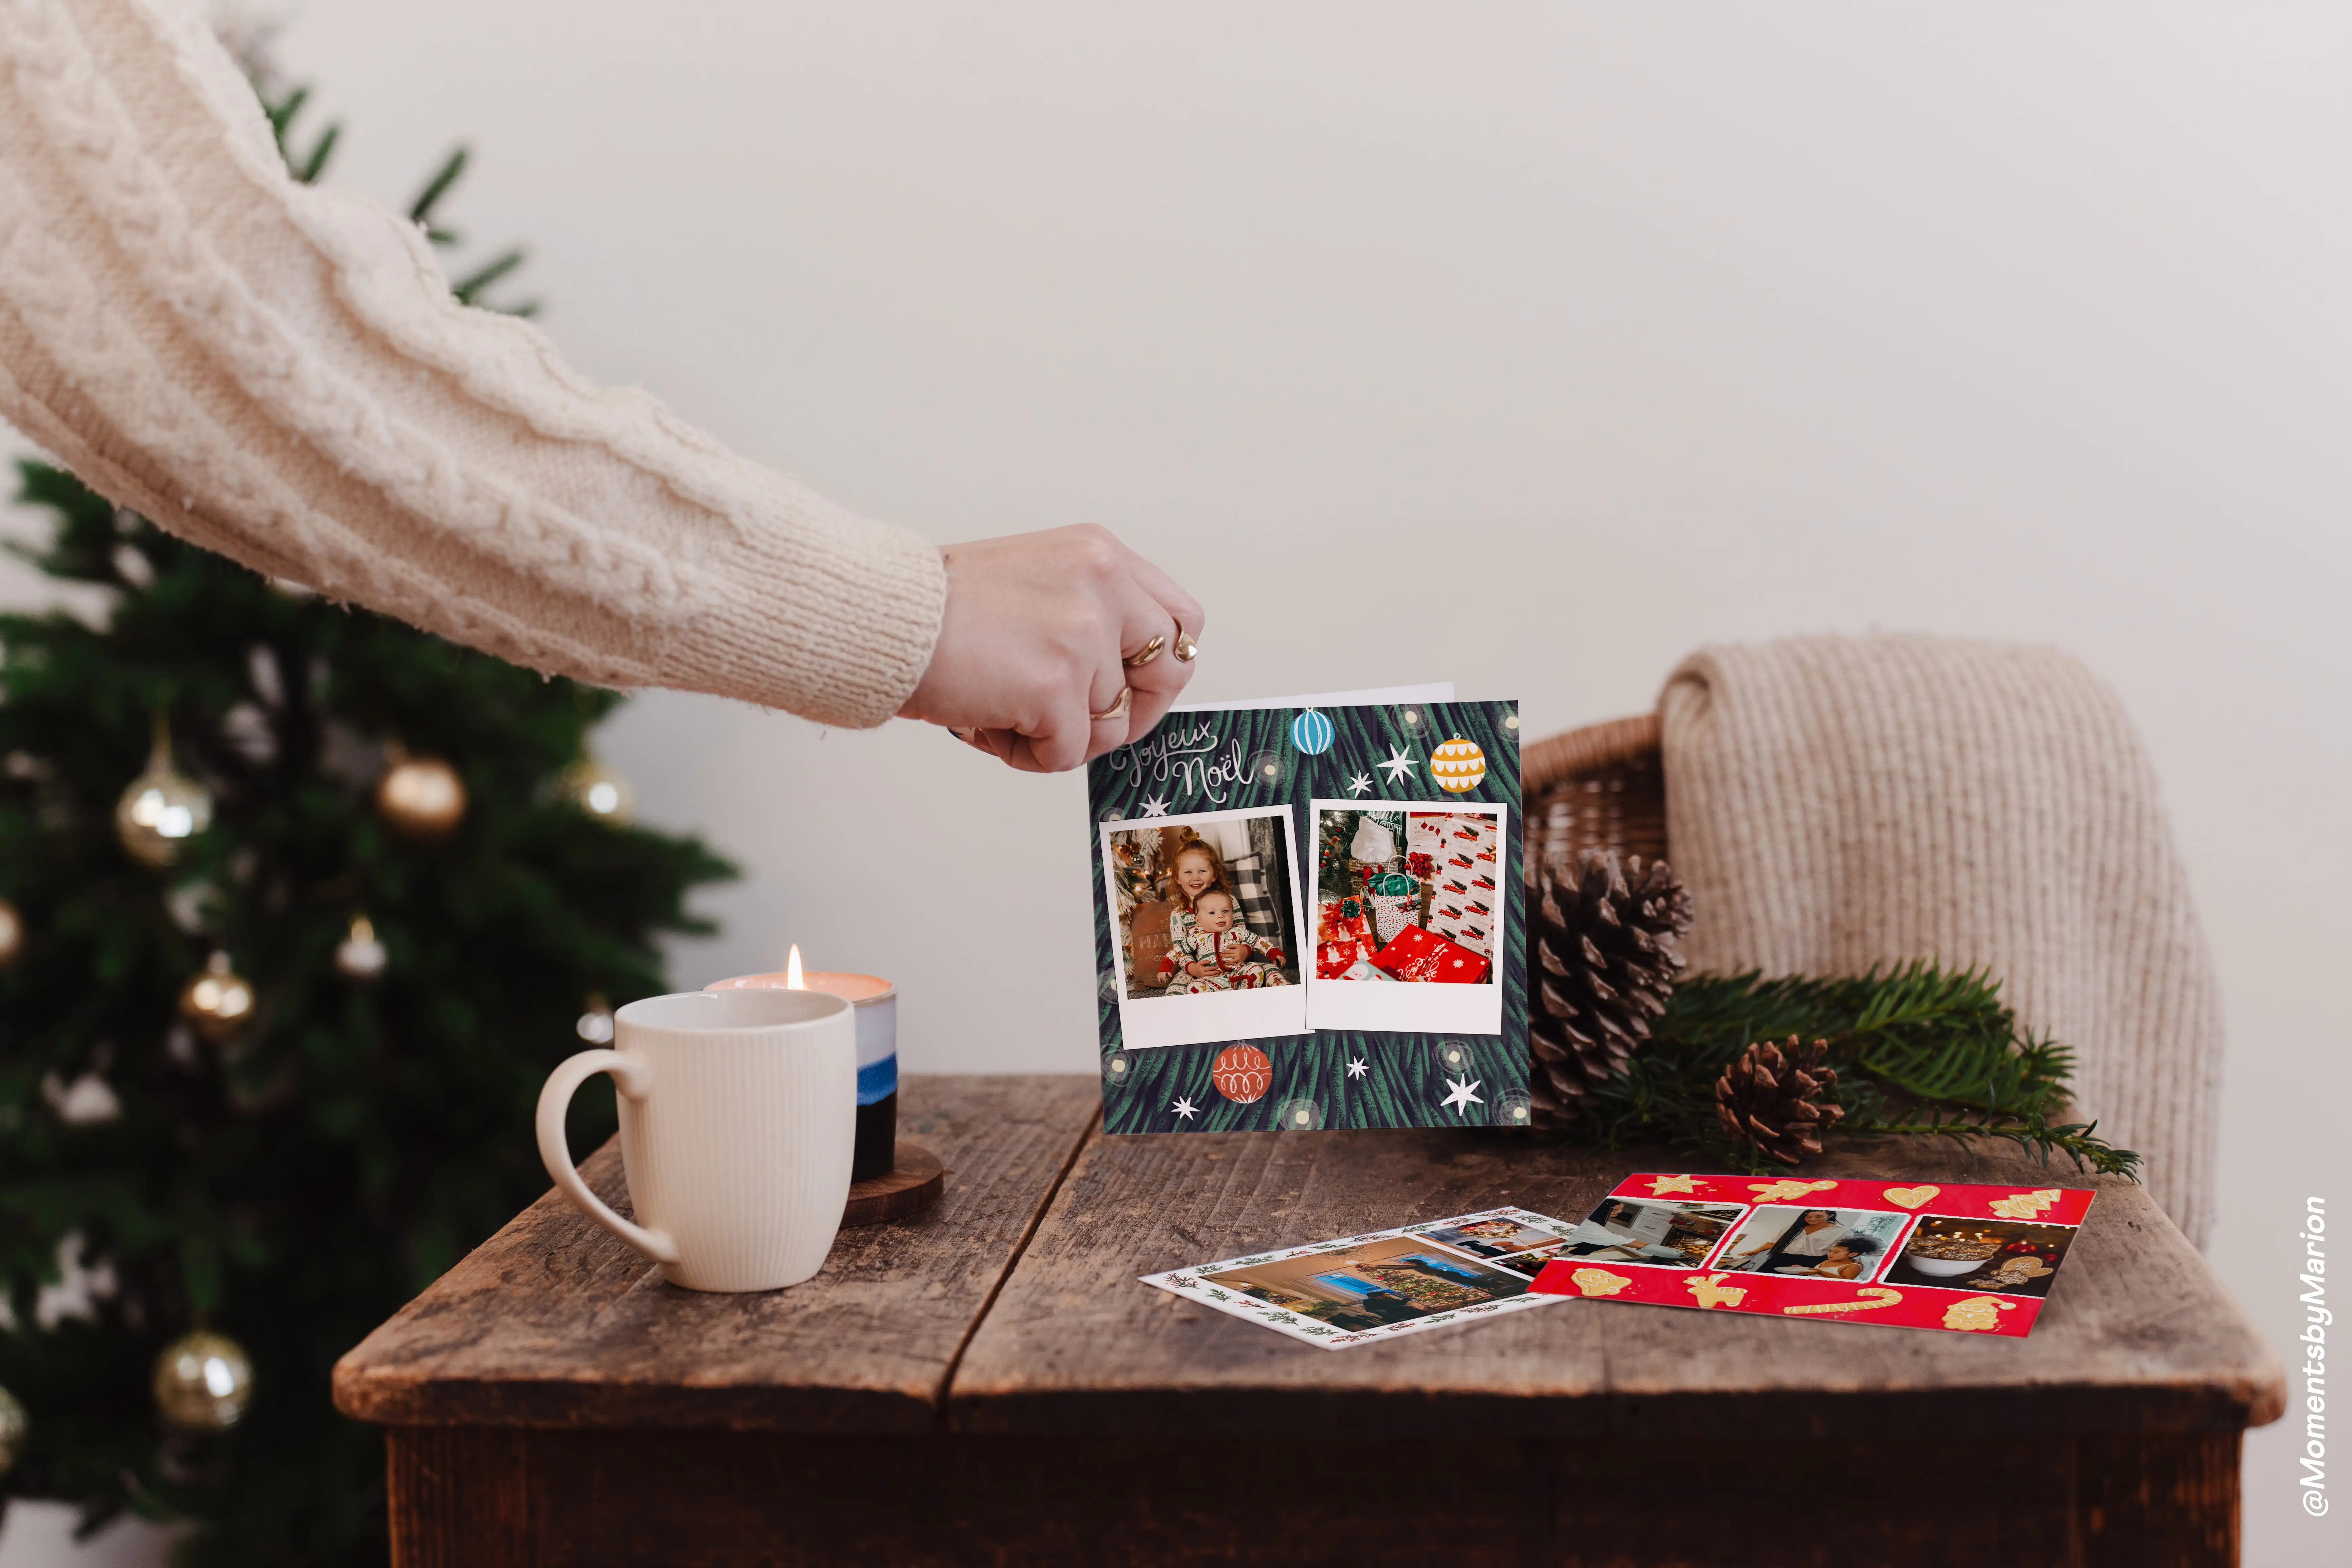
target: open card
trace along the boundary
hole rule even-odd
[[[1454,701],[1445,685],[1174,710],[1148,735],[1089,765],[1105,1131],[1114,1132],[1529,1124],[1517,705]]]
[[[1791,1317],[2025,1337],[2030,1331],[2095,1195],[2094,1189],[1650,1173],[1627,1177],[1554,1249],[1532,1288],[1538,1293]]]
[[[1531,1281],[1574,1227],[1548,1216],[1507,1207],[1143,1277],[1142,1280],[1326,1349],[1339,1349],[1460,1321],[1475,1321],[1541,1304],[1553,1297],[1533,1293]]]

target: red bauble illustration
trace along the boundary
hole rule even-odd
[[[1223,1097],[1238,1103],[1248,1104],[1261,1099],[1272,1086],[1271,1062],[1263,1051],[1247,1045],[1234,1045],[1222,1051],[1215,1059],[1212,1074],[1213,1085]]]

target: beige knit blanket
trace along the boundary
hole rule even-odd
[[[2147,1186],[2187,1235],[2201,1247],[2210,1223],[2221,1030],[2216,981],[2150,765],[2116,695],[2074,658],[2047,648],[1916,636],[1815,637],[1700,649],[1675,671],[1661,698],[1670,843],[1696,907],[1687,951],[1696,969],[1833,975],[1918,957],[1990,968],[2024,1024],[2077,1049],[2077,1107],[2108,1139],[2144,1154]]]

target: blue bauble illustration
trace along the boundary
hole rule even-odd
[[[1300,714],[1291,725],[1291,738],[1296,747],[1303,753],[1318,754],[1328,751],[1334,742],[1336,732],[1332,722],[1318,710],[1310,710]]]

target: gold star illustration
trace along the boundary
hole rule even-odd
[[[1678,1192],[1696,1195],[1696,1178],[1689,1175],[1661,1175],[1653,1184],[1652,1192],[1654,1196],[1671,1192]]]

